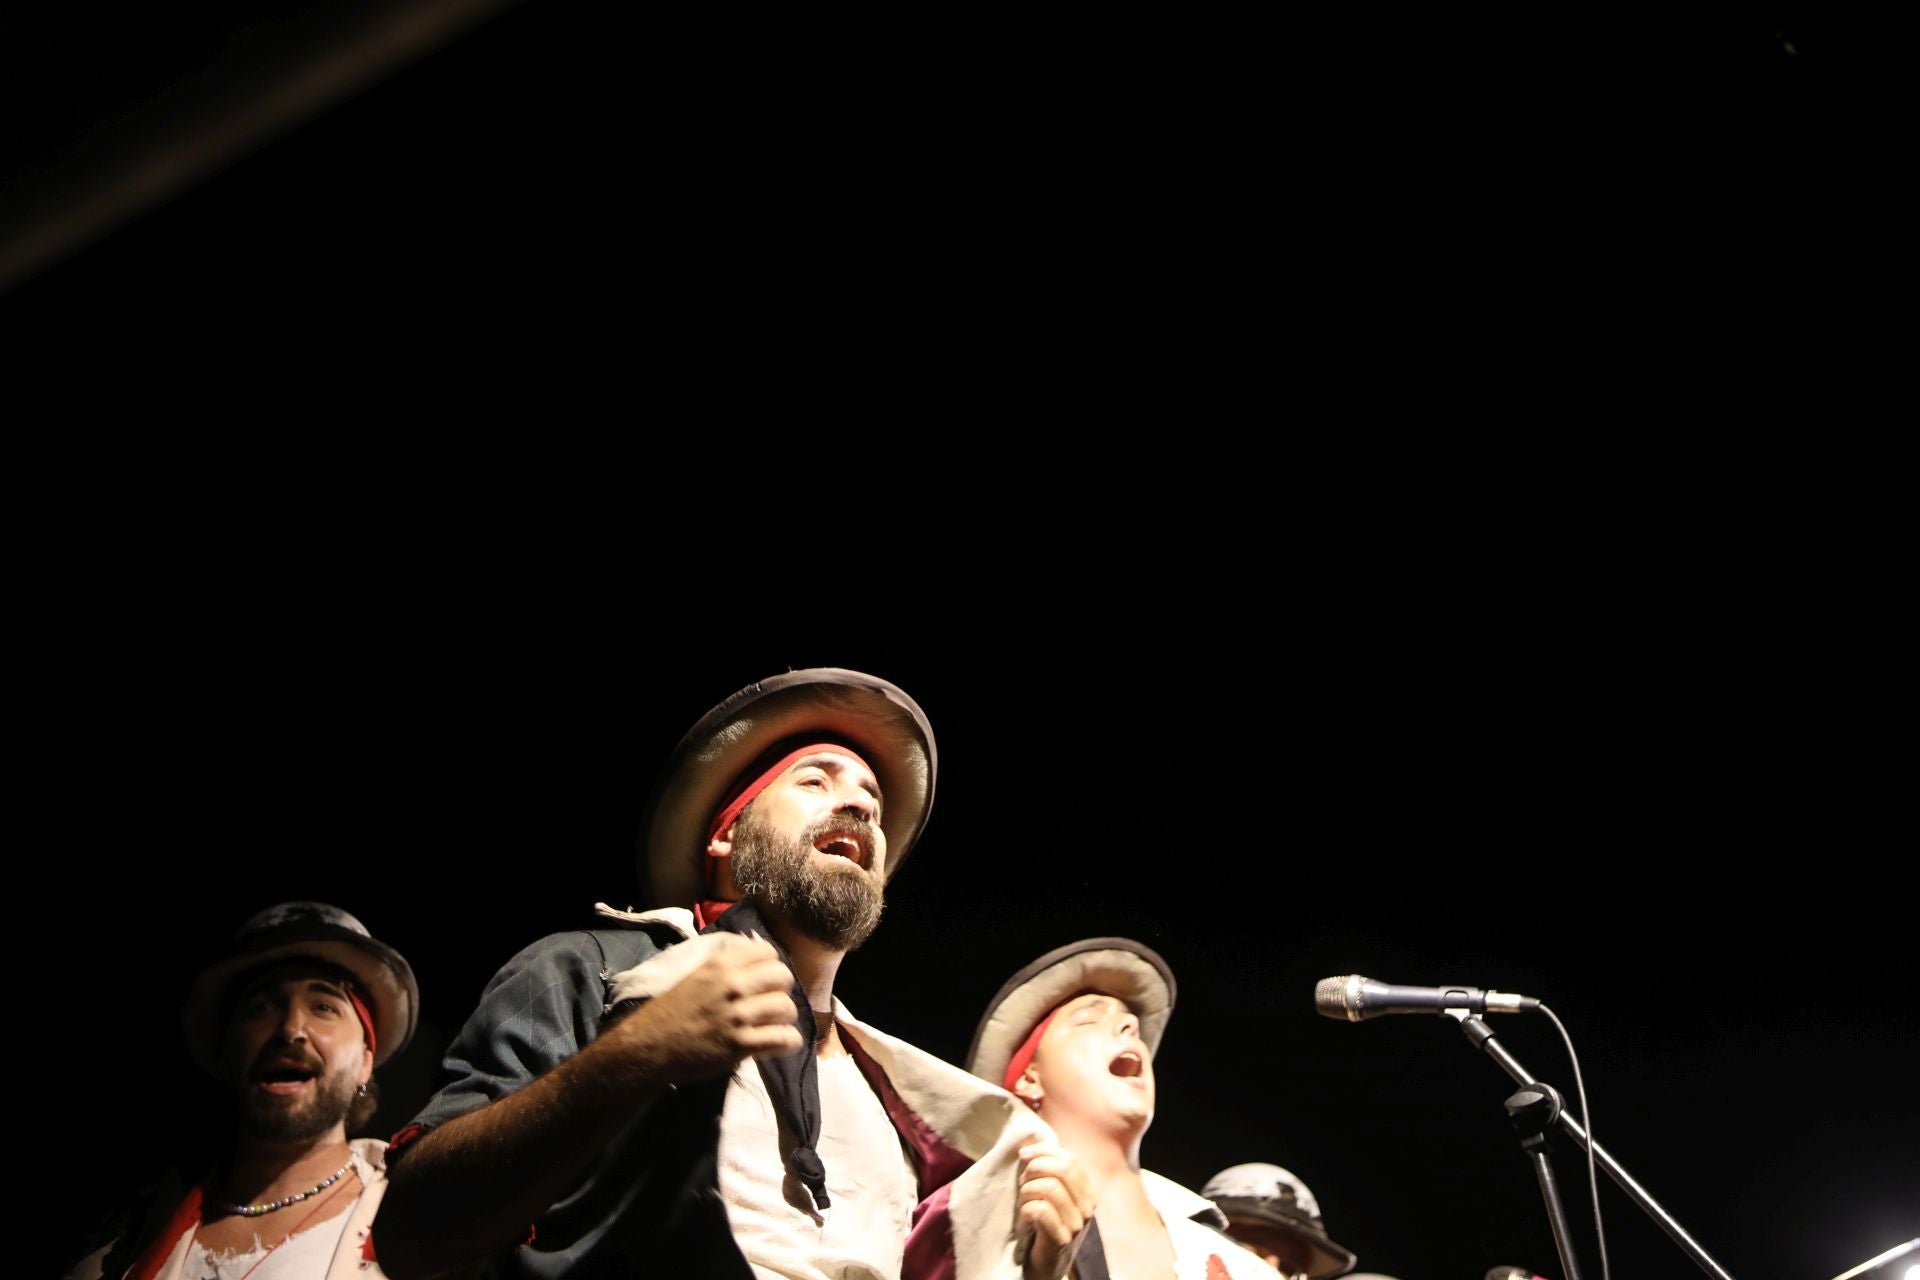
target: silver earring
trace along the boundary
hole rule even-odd
[[[358,1086],[356,1096],[364,1098],[367,1094],[367,1087],[364,1083]]]

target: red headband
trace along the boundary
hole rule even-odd
[[[1044,1032],[1058,1012],[1074,1000],[1089,994],[1107,994],[1092,988],[1082,988],[1061,999],[1037,1024],[1013,1054],[1003,1075],[1002,1087],[1011,1093],[1015,1084],[1031,1063]]]
[[[371,1053],[377,1050],[377,1044],[372,1016],[367,1006],[353,986],[347,986],[346,992],[363,1028],[367,1048]]]
[[[847,756],[872,773],[871,767],[851,748],[839,743],[821,742],[801,747],[783,756],[761,773],[746,778],[743,785],[718,809],[709,829],[709,841],[723,832],[756,797],[782,773],[807,754],[826,751]]]
[[[1010,1092],[1031,1063],[1045,1030],[1066,1002],[1064,1001],[1048,1012],[1033,1029],[1013,1054],[1003,1075],[1002,1087]]]

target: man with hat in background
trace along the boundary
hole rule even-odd
[[[513,1276],[782,1276],[860,1280],[907,1275],[1057,1277],[1089,1209],[1084,1181],[1028,1113],[955,1068],[856,1021],[831,993],[839,966],[879,922],[884,885],[922,833],[934,796],[937,758],[931,729],[915,701],[884,679],[840,669],[809,669],[761,680],[712,709],[680,742],[664,771],[643,830],[642,865],[657,909],[635,913],[600,905],[592,928],[546,937],[519,953],[493,980],[445,1058],[453,1078],[396,1140],[394,1187],[378,1232],[381,1258],[394,1276],[431,1275],[486,1260]]]
[[[385,1192],[384,1141],[348,1140],[347,1134],[371,1118],[379,1099],[372,1072],[406,1045],[417,1023],[419,998],[413,971],[400,953],[373,938],[355,917],[327,903],[288,902],[257,913],[241,927],[230,955],[196,975],[183,1010],[183,1026],[193,1059],[231,1091],[237,1115],[230,1151],[211,1173],[190,1188],[171,1178],[120,1224],[113,1242],[86,1257],[69,1274],[69,1280],[322,1280],[381,1276],[370,1249],[370,1227]]]
[[[1092,1188],[1097,1210],[1072,1266],[1079,1280],[1243,1280],[1274,1279],[1271,1269],[1222,1233],[1226,1221],[1208,1200],[1140,1166],[1140,1144],[1153,1118],[1157,1093],[1153,1060],[1174,1005],[1177,985],[1161,956],[1130,938],[1095,938],[1053,950],[1020,971],[1000,989],[977,1028],[968,1056],[969,1070],[1014,1094],[1053,1129],[1061,1146],[1075,1156]]]
[[[1316,1198],[1302,1180],[1288,1170],[1272,1164],[1250,1163],[1229,1167],[1211,1177],[1201,1191],[1227,1217],[1227,1233],[1291,1280],[1327,1280],[1347,1274],[1356,1264],[1356,1254],[1329,1239]]]

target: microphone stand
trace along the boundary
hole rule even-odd
[[[1564,1112],[1564,1099],[1551,1085],[1536,1083],[1524,1087],[1507,1099],[1505,1105],[1511,1124],[1520,1135],[1522,1149],[1529,1156],[1539,1183],[1561,1264],[1564,1280],[1581,1280],[1577,1255],[1551,1163],[1545,1132]]]
[[[1513,1125],[1522,1132],[1522,1145],[1539,1179],[1567,1280],[1578,1280],[1578,1273],[1545,1146],[1544,1133],[1548,1126],[1556,1125],[1592,1156],[1598,1165],[1704,1272],[1718,1280],[1734,1280],[1728,1272],[1600,1145],[1591,1141],[1584,1127],[1564,1111],[1558,1092],[1534,1078],[1496,1039],[1496,1035],[1480,1017],[1465,1009],[1441,1009],[1442,1015],[1456,1020],[1472,1046],[1488,1055],[1523,1089],[1506,1102]]]

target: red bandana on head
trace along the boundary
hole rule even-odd
[[[1014,1052],[1003,1075],[1002,1087],[1012,1093],[1015,1085],[1030,1064],[1044,1032],[1065,1002],[1057,1005],[1042,1018]]]
[[[710,825],[705,863],[704,880],[707,891],[712,892],[717,876],[716,859],[722,855],[715,855],[710,848],[712,841],[734,823],[744,809],[774,781],[803,757],[820,752],[830,752],[850,758],[872,773],[871,767],[850,747],[836,742],[820,742],[801,747],[786,754],[758,774],[744,775],[718,809]],[[717,899],[704,899],[693,904],[698,927],[705,928],[735,903]]]
[[[1103,994],[1092,988],[1083,988],[1061,999],[1034,1027],[1013,1054],[1003,1075],[1002,1087],[1009,1092],[1014,1092],[1014,1086],[1027,1069],[1036,1053],[1039,1044],[1047,1028],[1058,1013],[1068,1004],[1082,996],[1093,994]],[[1030,1106],[1037,1110],[1037,1104],[1029,1102]]]
[[[1014,1052],[1003,1075],[1002,1087],[1009,1092],[1014,1092],[1014,1086],[1029,1065],[1047,1028],[1056,1015],[1069,1003],[1085,995],[1100,994],[1092,988],[1083,988],[1063,998],[1042,1018]]]
[[[362,1026],[367,1050],[371,1052],[377,1052],[377,1043],[372,1016],[368,1007],[357,991],[352,986],[346,988],[348,997]]]

